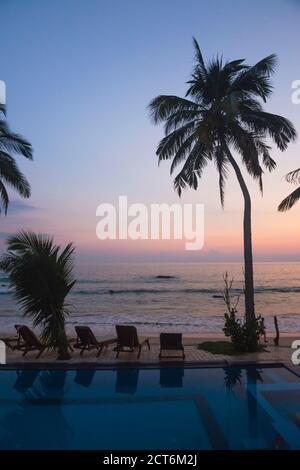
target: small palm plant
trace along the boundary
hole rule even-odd
[[[8,238],[7,243],[8,252],[0,258],[0,268],[9,275],[11,285],[14,289],[16,298],[26,316],[32,316],[34,326],[40,325],[43,329],[41,338],[50,349],[58,350],[58,359],[69,359],[68,342],[65,330],[65,317],[69,312],[64,300],[76,282],[73,273],[73,258],[74,246],[70,243],[62,250],[53,242],[53,238],[47,235],[37,234],[30,232],[22,231]]]
[[[300,186],[299,186],[283,200],[278,207],[279,212],[284,212],[292,208],[297,201],[300,200]],[[290,183],[296,184],[300,185],[300,168],[290,172],[286,175],[286,180]]]
[[[7,212],[9,203],[9,197],[7,189],[7,185],[15,190],[22,198],[29,198],[31,191],[30,186],[25,176],[23,175],[18,166],[13,155],[18,154],[23,156],[28,159],[32,160],[32,147],[30,143],[21,136],[10,131],[10,130],[5,119],[5,106],[0,104],[0,213],[2,208],[5,216]]]

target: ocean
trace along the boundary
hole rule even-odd
[[[125,263],[124,264],[79,265],[76,270],[77,282],[67,300],[71,312],[67,319],[67,332],[74,335],[74,324],[89,324],[97,333],[114,334],[114,324],[135,324],[141,333],[158,333],[164,331],[176,331],[186,333],[222,333],[224,308],[222,296],[223,282],[222,277],[226,270],[234,278],[233,295],[240,296],[238,308],[240,313],[244,313],[243,294],[243,269],[241,263]],[[273,316],[277,314],[281,332],[300,332],[300,263],[255,263],[256,313],[263,316],[269,331],[274,331]],[[22,322],[30,324],[30,318],[22,319],[22,313],[19,309],[8,286],[8,278],[0,272],[0,333],[14,333],[14,324]]]

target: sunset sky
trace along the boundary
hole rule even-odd
[[[205,170],[199,191],[185,191],[180,202],[205,203],[205,245],[201,252],[185,252],[183,241],[101,241],[96,238],[96,207],[103,202],[117,204],[119,195],[127,195],[130,203],[173,203],[179,201],[169,174],[169,162],[165,162],[158,168],[155,149],[164,131],[150,122],[147,107],[150,100],[158,94],[175,94],[183,96],[193,64],[192,35],[199,41],[205,60],[222,53],[226,60],[244,58],[251,64],[274,52],[280,59],[274,79],[274,94],[266,106],[266,110],[289,117],[300,134],[300,106],[292,103],[292,82],[300,79],[299,42],[300,0],[294,0],[202,0],[25,0],[0,0],[1,79],[7,83],[7,115],[11,128],[25,136],[34,146],[34,163],[17,159],[32,186],[32,198],[22,202],[13,194],[8,216],[0,218],[0,237],[2,245],[7,234],[22,228],[53,234],[58,242],[75,241],[80,260],[198,260],[211,261],[240,260],[242,253],[242,195],[233,174],[228,178],[224,211],[220,206],[217,174],[213,163]],[[254,256],[256,260],[300,260],[300,203],[287,213],[277,213],[277,204],[294,188],[283,180],[287,172],[300,166],[300,139],[283,153],[275,149],[271,154],[278,164],[277,169],[264,177],[264,195],[262,199],[256,185],[246,177],[252,195]]]

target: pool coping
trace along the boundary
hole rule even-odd
[[[37,363],[33,362],[26,363],[22,362],[13,362],[0,365],[0,371],[5,370],[26,369],[30,370],[34,369],[43,370],[71,370],[86,369],[107,370],[123,368],[146,369],[158,369],[166,367],[202,368],[213,368],[237,366],[242,367],[252,366],[263,367],[285,367],[299,377],[300,377],[300,366],[298,370],[295,366],[282,362],[260,361],[220,360],[218,361],[165,361],[160,363],[154,362],[145,363],[135,362],[113,362],[109,363],[87,362],[69,363],[65,362],[61,363],[51,362],[41,362]]]
[[[129,368],[147,368],[176,367],[211,367],[213,366],[218,367],[228,365],[226,360],[220,360],[218,361],[204,361],[200,362],[196,361],[164,361],[160,363],[156,362],[150,362],[144,363],[136,361],[109,362],[105,363],[95,362],[73,362],[69,363],[65,361],[63,362],[30,362],[26,363],[22,362],[12,362],[0,365],[0,370],[20,368],[21,369],[64,369],[68,370],[81,369],[106,369]]]

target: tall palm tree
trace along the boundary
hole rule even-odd
[[[297,201],[300,200],[300,186],[299,186],[282,201],[278,207],[279,212],[284,212],[292,208]],[[290,183],[296,184],[300,184],[300,168],[288,173],[286,176],[286,180]]]
[[[66,359],[70,357],[68,353],[68,343],[65,328],[65,316],[69,312],[64,300],[76,282],[73,273],[73,258],[74,246],[70,243],[61,251],[59,246],[55,245],[52,238],[46,235],[37,234],[30,232],[21,231],[15,235],[9,237],[7,241],[8,252],[0,258],[0,268],[9,274],[11,285],[14,289],[16,298],[25,315],[32,316],[34,326],[42,325],[42,339],[49,347],[58,351],[58,359]]]
[[[26,158],[32,160],[32,154],[33,152],[31,144],[19,135],[11,132],[5,119],[5,106],[0,104],[0,211],[3,210],[6,216],[9,203],[9,197],[6,185],[11,187],[24,198],[29,198],[31,192],[29,183],[18,167],[18,166],[13,155],[17,154],[22,155]]]
[[[195,66],[189,81],[185,98],[171,95],[160,95],[153,99],[149,106],[154,124],[165,123],[165,137],[160,141],[156,153],[160,160],[172,159],[171,174],[180,163],[185,162],[174,180],[174,186],[180,196],[184,187],[198,188],[198,181],[202,176],[205,167],[209,161],[214,161],[218,173],[221,204],[224,205],[225,182],[230,168],[234,170],[244,198],[244,219],[243,228],[244,240],[245,312],[247,321],[255,319],[251,223],[251,198],[239,165],[232,151],[239,155],[246,171],[257,181],[262,192],[262,165],[270,172],[277,165],[270,155],[270,148],[265,141],[268,136],[281,151],[285,150],[289,142],[295,140],[296,132],[292,124],[283,117],[264,111],[262,102],[266,102],[272,91],[270,77],[275,70],[276,56],[270,55],[252,66],[246,65],[243,59],[226,62],[218,57],[205,64],[199,45],[194,38],[195,58]]]

